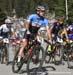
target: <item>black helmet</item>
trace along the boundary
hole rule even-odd
[[[45,11],[45,7],[43,6],[38,6],[36,9],[36,11],[42,10],[40,11]]]

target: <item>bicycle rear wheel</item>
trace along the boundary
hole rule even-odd
[[[45,56],[44,52],[45,53],[43,48],[38,46],[35,46],[32,51],[27,63],[27,74],[30,75],[30,73],[32,73],[36,72],[37,69],[42,67],[44,60],[44,54]]]

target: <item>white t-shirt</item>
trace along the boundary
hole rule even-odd
[[[5,25],[7,24],[4,24],[0,26],[0,30],[3,29],[3,32],[9,32],[9,28]],[[13,28],[11,28],[11,31],[13,31]]]

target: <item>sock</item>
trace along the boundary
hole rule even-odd
[[[21,58],[19,56],[18,58],[18,62],[20,62]]]

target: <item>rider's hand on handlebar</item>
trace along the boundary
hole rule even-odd
[[[69,44],[70,40],[69,39],[66,40]]]

